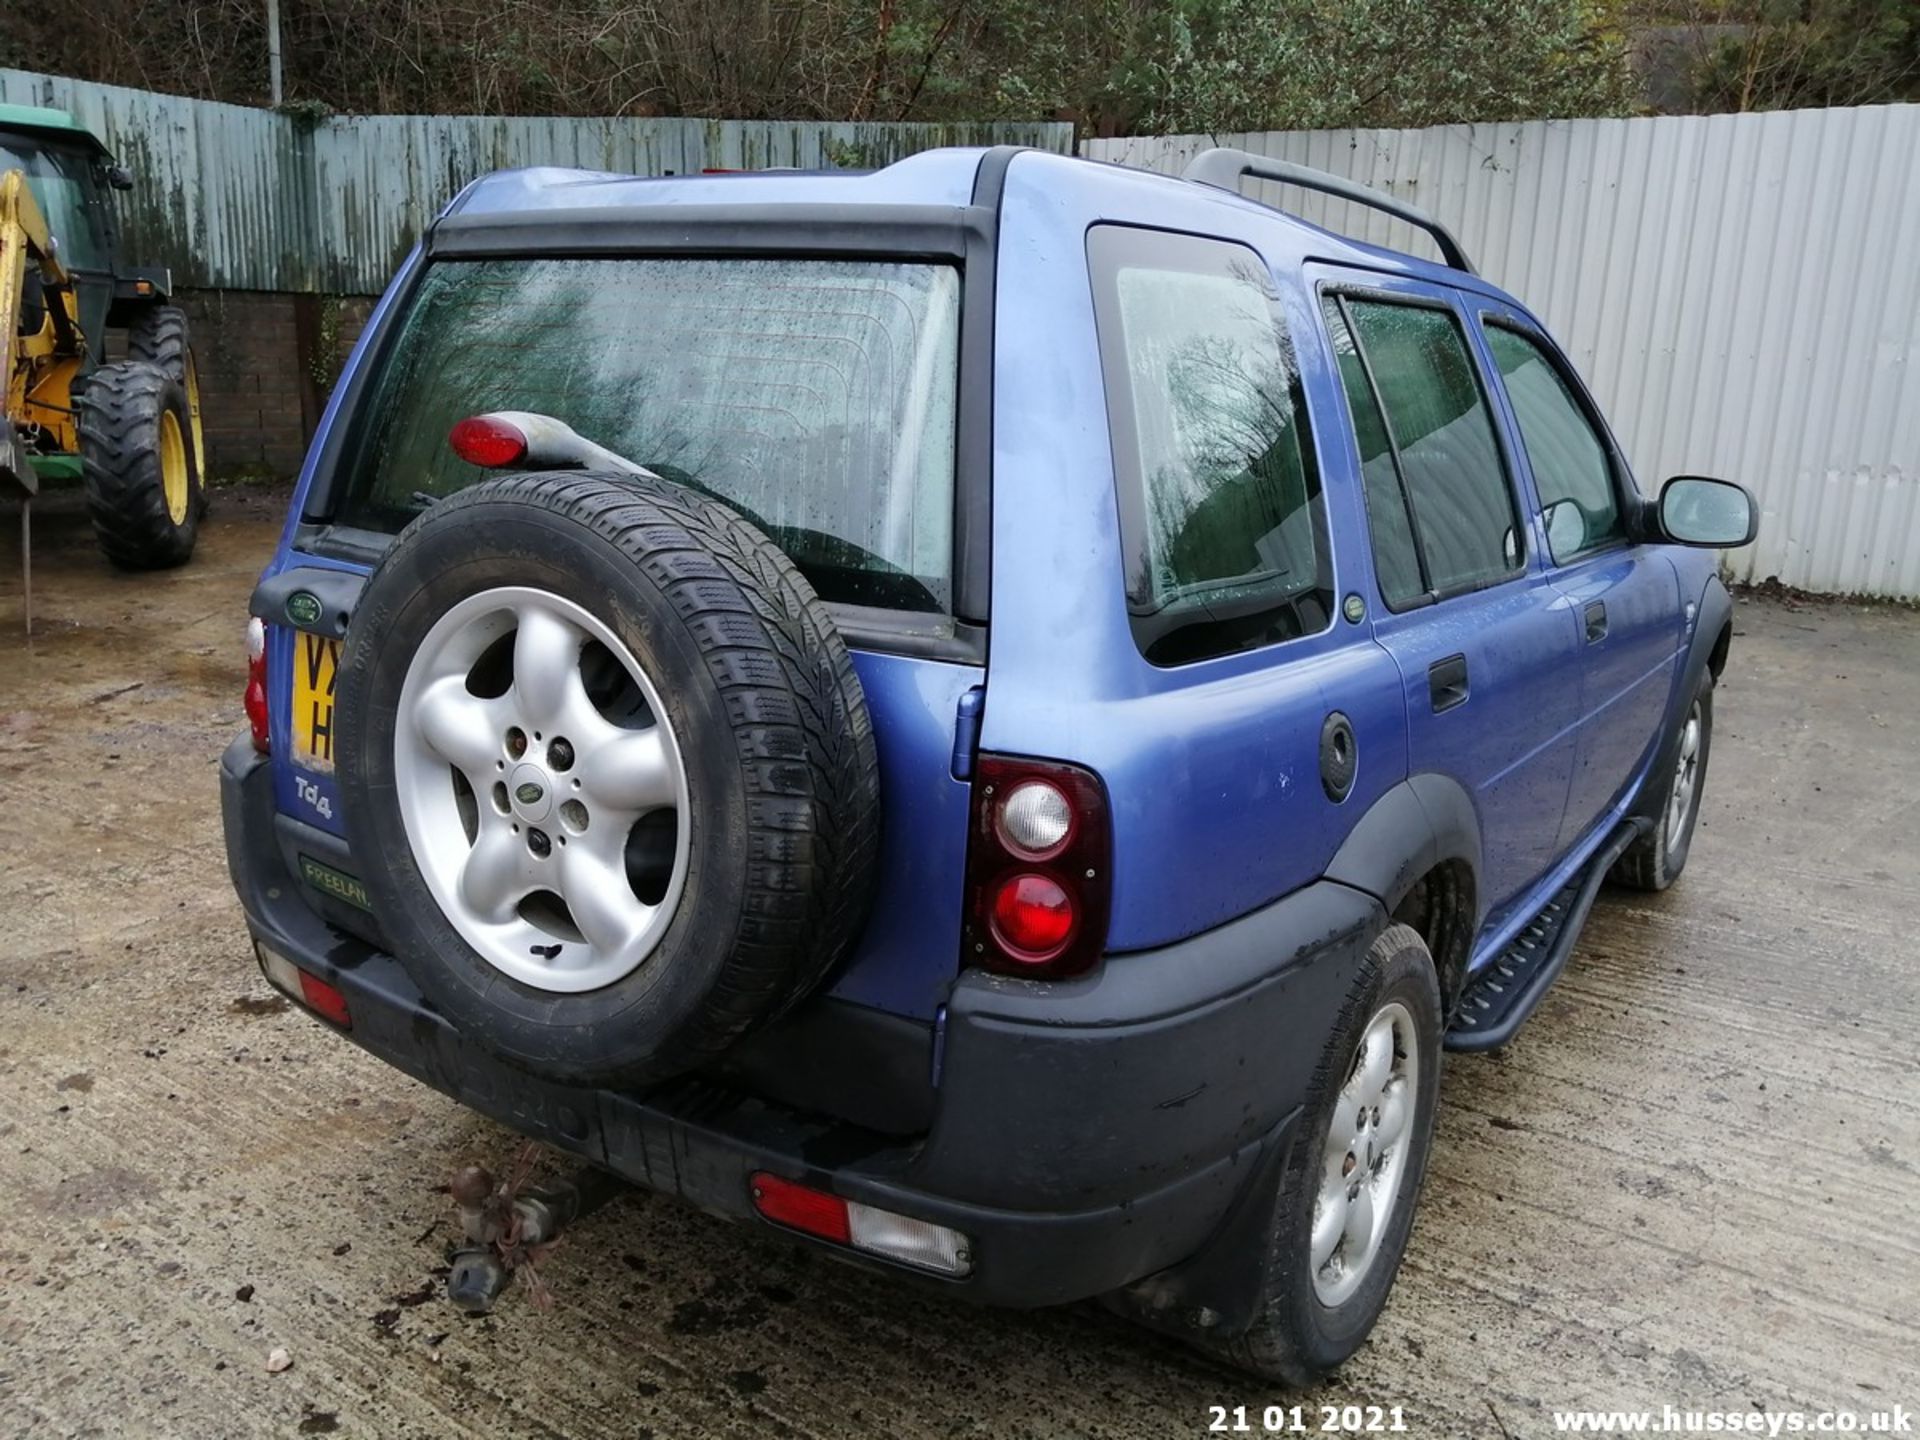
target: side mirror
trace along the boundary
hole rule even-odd
[[[1735,482],[1699,476],[1675,476],[1663,485],[1658,503],[1659,523],[1665,539],[1676,544],[1713,548],[1735,548],[1752,543],[1758,532],[1758,511],[1750,492]]]
[[[1563,499],[1548,506],[1543,513],[1550,551],[1556,562],[1561,562],[1580,553],[1586,544],[1587,534],[1586,517],[1578,503],[1571,499]]]
[[[123,165],[116,164],[107,168],[106,175],[107,183],[114,191],[129,191],[133,188],[134,178],[130,169]]]

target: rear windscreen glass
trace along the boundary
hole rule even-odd
[[[726,500],[780,543],[826,600],[925,611],[950,611],[960,276],[953,268],[929,264],[793,259],[515,259],[437,262],[427,270],[385,360],[346,460],[350,471],[337,520],[369,529],[396,530],[426,505],[490,474],[457,458],[447,446],[448,430],[465,416],[499,410],[535,411],[559,418],[583,436],[667,477]]]

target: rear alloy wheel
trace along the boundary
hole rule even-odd
[[[1199,1342],[1244,1369],[1297,1387],[1311,1384],[1358,1350],[1384,1308],[1410,1234],[1432,1140],[1442,1044],[1441,1002],[1433,960],[1417,932],[1395,923],[1378,935],[1355,969],[1347,1000],[1313,1077],[1270,1201],[1262,1248],[1244,1258],[1261,1291],[1252,1323],[1237,1334],[1209,1335]]]
[[[100,546],[110,561],[126,569],[156,569],[181,565],[191,557],[197,537],[202,482],[187,391],[181,381],[154,364],[131,360],[101,367],[90,376],[78,402],[81,455],[88,511]]]
[[[674,915],[688,869],[689,797],[678,744],[658,690],[631,651],[604,623],[574,601],[531,587],[503,587],[477,592],[443,614],[416,649],[401,693],[395,739],[396,794],[407,837],[434,898],[468,944],[500,972],[536,990],[566,993],[596,989],[627,976],[651,954]],[[511,656],[511,675],[500,692],[495,664],[504,641]],[[630,859],[636,827],[645,819],[648,853]]]
[[[1408,1007],[1396,1001],[1382,1007],[1369,1024],[1333,1111],[1322,1145],[1321,1181],[1313,1212],[1310,1250],[1316,1296],[1324,1306],[1339,1306],[1354,1294],[1377,1259],[1407,1176],[1420,1090],[1420,1038]]]

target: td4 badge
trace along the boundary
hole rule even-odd
[[[325,820],[331,821],[334,814],[332,800],[319,784],[295,774],[292,778],[297,798]]]

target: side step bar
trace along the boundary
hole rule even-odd
[[[1507,1044],[1534,1011],[1564,967],[1580,935],[1599,888],[1610,868],[1640,834],[1637,823],[1627,820],[1568,884],[1555,894],[1506,949],[1470,979],[1445,1042],[1446,1050],[1467,1052],[1495,1050]]]

